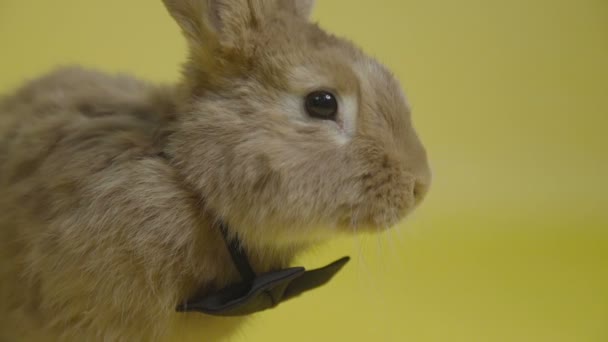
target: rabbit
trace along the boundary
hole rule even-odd
[[[261,273],[288,266],[295,256],[308,248],[340,234],[372,233],[388,229],[405,218],[423,201],[431,183],[431,173],[426,151],[414,128],[409,106],[400,84],[387,68],[345,39],[331,35],[309,20],[315,2],[311,0],[163,0],[166,9],[180,26],[190,51],[179,82],[173,85],[155,85],[127,75],[111,75],[78,67],[64,67],[26,84],[0,101],[0,341],[166,341],[180,334],[209,332],[222,324],[230,332],[233,325],[198,313],[176,313],[176,306],[195,295],[216,290],[240,279],[216,223],[226,222],[230,236],[237,236],[255,271]],[[235,328],[247,318],[234,319]]]

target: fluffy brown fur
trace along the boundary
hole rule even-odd
[[[157,341],[190,329],[214,330],[212,318],[200,315],[174,313],[176,305],[197,293],[210,291],[239,279],[215,223],[224,219],[241,240],[258,273],[286,266],[299,250],[339,232],[366,231],[391,227],[420,203],[431,181],[425,153],[411,124],[409,110],[399,84],[385,68],[346,41],[333,37],[307,21],[313,1],[287,0],[163,0],[189,41],[191,57],[185,66],[183,82],[173,87],[154,86],[125,76],[112,76],[76,68],[63,69],[30,83],[0,103],[0,321],[0,341]],[[307,116],[302,103],[308,91],[329,88],[338,95],[341,107],[337,122],[316,120]]]

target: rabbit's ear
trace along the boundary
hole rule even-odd
[[[237,44],[247,31],[257,26],[269,9],[282,0],[162,0],[170,13],[180,26],[190,43],[198,47],[203,46],[212,46],[215,42],[224,45],[232,45]]]
[[[211,33],[208,24],[210,18],[207,17],[207,9],[209,1],[201,0],[162,0],[171,15],[176,21],[181,28],[183,32],[190,42],[197,42],[199,43]]]
[[[280,11],[286,14],[290,12],[294,15],[306,19],[310,16],[314,5],[314,0],[163,0],[168,10],[178,23],[191,43],[198,45],[208,46],[214,43],[219,43],[223,45],[238,45],[250,30],[254,29],[264,20]]]

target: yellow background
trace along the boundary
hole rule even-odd
[[[332,284],[274,310],[257,316],[230,341],[548,341],[608,341],[608,175],[608,0],[466,0],[452,1],[414,0],[355,1],[319,0],[315,15],[323,27],[350,38],[391,67],[405,84],[414,109],[416,124],[428,148],[436,177],[428,200],[411,220],[381,237],[371,236],[337,241],[301,258],[301,262],[313,268],[348,253],[355,259]],[[128,0],[0,0],[0,93],[59,64],[77,63],[110,71],[126,71],[154,81],[174,81],[186,49],[175,25],[165,13],[160,1]]]

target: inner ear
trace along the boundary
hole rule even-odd
[[[222,12],[221,7],[223,7],[221,1],[215,0],[207,0],[207,4],[206,7],[207,13],[206,13],[208,21],[208,25],[211,29],[217,33],[222,31],[223,24],[222,23]]]
[[[239,0],[206,0],[207,5],[206,5],[209,24],[214,31],[219,34],[230,34],[245,28],[250,25],[252,21],[255,21],[256,11],[254,4],[261,1]]]
[[[298,16],[308,20],[311,15],[315,4],[315,0],[278,0],[283,7],[287,7],[291,9],[297,17]]]

